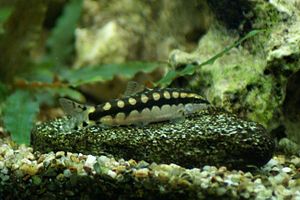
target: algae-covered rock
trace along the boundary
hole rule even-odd
[[[86,154],[101,155],[105,153],[111,154],[117,158],[144,160],[148,162],[167,163],[165,164],[174,163],[186,167],[196,167],[207,165],[225,166],[236,168],[244,168],[249,165],[253,165],[260,166],[264,164],[271,158],[274,148],[274,143],[262,126],[254,122],[249,122],[241,119],[229,113],[221,111],[217,109],[204,110],[196,115],[180,122],[172,123],[167,122],[163,123],[150,124],[144,127],[135,127],[137,126],[103,128],[99,126],[93,126],[78,130],[69,131],[65,130],[68,119],[63,118],[48,122],[38,125],[32,133],[32,144],[35,150],[43,152],[63,150],[61,151],[80,152]]]
[[[299,88],[300,50],[300,20],[299,3],[296,1],[282,0],[266,1],[261,0],[247,1],[228,1],[230,0],[218,1],[213,0],[207,2],[215,15],[215,19],[207,33],[199,40],[198,48],[194,52],[187,54],[183,51],[174,51],[169,54],[170,62],[173,66],[203,62],[214,56],[225,49],[247,33],[253,30],[260,30],[260,33],[242,43],[239,47],[234,48],[218,59],[212,64],[203,66],[197,69],[197,73],[194,79],[190,80],[189,84],[198,89],[201,89],[207,98],[215,105],[220,106],[239,115],[262,124],[272,133],[283,132],[292,140],[300,144],[299,130],[300,118],[299,102],[300,96]]]

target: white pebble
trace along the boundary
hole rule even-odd
[[[9,176],[7,175],[3,175],[5,176],[1,176],[0,179],[2,179],[3,182],[9,180]]]
[[[7,168],[3,168],[0,172],[3,174],[8,174],[8,169]]]
[[[272,166],[270,167],[277,165],[278,163],[278,161],[272,158],[273,159],[270,159],[268,163],[267,162],[266,166]]]
[[[69,177],[73,174],[72,173],[69,169],[65,169],[63,173],[65,177]]]
[[[277,185],[281,184],[285,177],[283,173],[281,174],[279,174],[273,177],[274,183],[279,184]]]
[[[262,180],[259,178],[255,180],[254,183],[258,184],[262,184]]]
[[[5,151],[5,153],[4,157],[7,158],[12,157],[14,155],[14,151],[11,149],[7,149],[9,150]]]
[[[30,152],[29,154],[28,152],[27,158],[30,160],[34,160],[35,158],[35,156]]]
[[[110,159],[108,157],[104,156],[100,156],[98,159],[99,162],[105,164],[107,161],[108,163]]]
[[[91,155],[88,155],[85,163],[85,166],[92,168],[95,163],[96,163],[96,157]]]
[[[288,167],[284,167],[283,169],[282,167],[282,171],[286,173],[288,173],[292,171],[292,169]]]
[[[114,171],[110,170],[108,170],[107,175],[108,175],[113,178],[115,178],[117,175]]]
[[[31,164],[31,161],[29,159],[25,158],[24,157],[21,161],[22,163]]]
[[[224,195],[226,192],[227,191],[226,188],[222,187],[218,188],[217,188],[216,192],[218,196]]]
[[[0,161],[0,170],[4,168],[5,165],[3,164],[5,163]]]

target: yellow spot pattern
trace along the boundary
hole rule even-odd
[[[190,98],[195,98],[197,96],[193,93],[190,93],[186,96]]]
[[[141,96],[141,100],[143,103],[147,103],[147,102],[149,99],[146,95],[142,94]]]
[[[170,93],[167,91],[166,90],[163,94],[164,98],[169,99],[171,98]]]
[[[180,94],[181,99],[182,98],[186,98],[188,95],[188,94],[183,92],[181,93]]]
[[[105,103],[104,107],[103,105],[103,110],[107,110],[106,111],[110,109],[111,108],[111,104],[107,102],[108,103]]]
[[[172,92],[173,99],[174,98],[178,98],[179,97],[179,93],[177,92]]]
[[[120,100],[117,101],[117,105],[119,108],[123,108],[125,105],[124,101]]]
[[[129,100],[128,98],[129,104],[134,105],[138,102],[133,98],[129,98]]]
[[[160,99],[160,94],[155,92],[152,94],[154,100],[156,101]]]

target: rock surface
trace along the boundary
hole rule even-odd
[[[148,162],[166,163],[167,164],[174,163],[186,167],[198,167],[206,165],[226,166],[230,168],[245,168],[249,165],[253,165],[260,166],[266,164],[272,156],[274,149],[274,142],[263,127],[257,123],[243,120],[229,113],[213,108],[203,111],[182,121],[172,123],[170,122],[151,124],[144,127],[131,126],[129,127],[110,127],[102,128],[98,126],[93,126],[85,128],[81,130],[65,130],[68,123],[68,118],[63,118],[48,122],[38,125],[32,133],[32,144],[34,149],[41,152],[56,151],[68,151],[94,155],[111,154],[117,158],[144,160]]]
[[[300,61],[299,57],[300,53],[300,20],[299,1],[280,0],[269,1],[258,0],[250,1],[233,1],[227,0],[221,1],[213,0],[207,2],[216,17],[207,33],[200,40],[197,48],[193,53],[188,53],[179,50],[175,50],[169,54],[170,62],[173,66],[195,63],[204,62],[218,53],[252,30],[264,30],[259,34],[235,48],[216,60],[213,64],[204,66],[200,69],[194,79],[189,79],[189,84],[198,89],[201,89],[210,102],[251,120],[259,122],[265,126],[268,131],[281,136],[286,134],[288,138],[300,144],[300,138],[299,134],[300,124],[300,111],[299,107],[300,93],[299,91]]]

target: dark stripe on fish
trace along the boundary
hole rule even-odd
[[[116,99],[97,106],[95,111],[89,114],[89,120],[96,121],[100,120],[103,116],[110,116],[114,118],[118,113],[124,113],[127,117],[131,111],[136,110],[139,112],[146,108],[150,109],[154,106],[158,106],[160,109],[164,105],[171,105],[169,106],[182,104],[184,105],[189,103],[200,104],[210,104],[207,100],[203,98],[199,98],[200,97],[200,96],[193,92],[187,90],[181,89],[165,88],[167,89],[156,89],[143,91],[136,94],[132,96],[120,99]],[[180,97],[181,93],[193,94],[197,95],[198,98],[195,97],[183,97],[185,98]],[[148,100],[145,104],[141,100],[141,95],[145,94],[148,98]],[[119,100],[124,101],[125,104],[123,108],[118,107],[117,104]],[[132,106],[129,102],[130,98],[136,99],[136,104]],[[106,103],[108,103],[112,106],[107,110],[102,109]],[[158,100],[154,100],[153,93],[158,93],[160,96]],[[172,95],[173,92],[179,92],[179,98],[174,98]],[[164,92],[169,92],[170,98],[168,99],[164,97]]]

